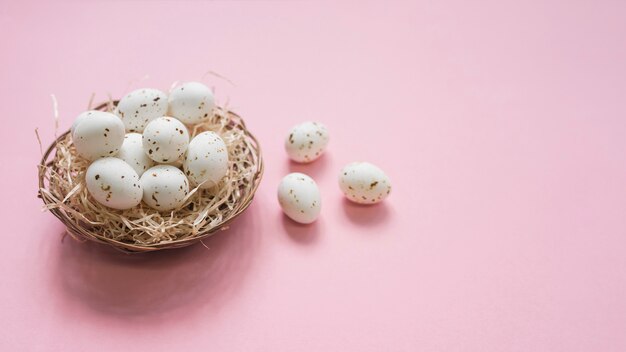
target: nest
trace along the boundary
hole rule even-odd
[[[229,224],[250,205],[263,174],[263,164],[259,143],[247,129],[243,120],[236,114],[223,108],[218,108],[210,120],[197,125],[190,129],[191,138],[204,131],[213,131],[219,134],[227,146],[229,157],[229,172],[218,185],[210,189],[195,188],[190,191],[181,207],[171,212],[160,212],[142,204],[129,210],[115,210],[102,205],[95,201],[87,191],[85,183],[85,174],[90,162],[77,155],[69,130],[59,137],[43,155],[39,168],[39,195],[48,210],[61,220],[73,238],[81,240],[90,240],[110,245],[125,252],[142,252],[183,247],[205,239],[220,230],[226,230]],[[99,105],[96,110],[111,111],[117,102],[113,101]]]

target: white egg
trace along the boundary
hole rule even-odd
[[[143,201],[152,208],[161,211],[167,211],[175,209],[182,205],[185,197],[189,191],[189,184],[187,178],[181,170],[173,166],[167,165],[157,165],[147,170],[142,176],[140,180],[143,191]]]
[[[87,190],[97,202],[111,208],[123,210],[137,206],[142,201],[143,193],[138,176],[134,169],[121,159],[110,157],[95,160],[88,168],[86,174],[86,182]]]
[[[349,200],[361,204],[374,204],[382,201],[388,196],[391,190],[391,182],[387,175],[379,168],[372,164],[365,162],[354,162],[345,166],[341,171],[339,178],[339,185],[342,191]]]
[[[150,122],[144,129],[142,142],[143,142],[144,151],[151,159],[160,163],[165,163],[179,159],[186,152],[189,142],[189,134],[186,127],[182,123],[176,119],[171,117],[160,117]]]
[[[160,90],[148,88],[141,88],[133,91],[122,98],[117,105],[115,112],[122,120],[128,132],[142,132],[147,124],[151,121],[159,117],[167,115],[168,106],[167,95]]]
[[[227,174],[228,168],[228,151],[224,142],[218,134],[214,132],[208,131],[199,134],[192,139],[183,162],[183,167],[187,176],[193,185],[201,185],[200,188],[209,188],[214,186]]]
[[[124,126],[121,120],[115,115],[108,112],[96,111],[92,111],[85,115],[78,115],[80,120],[76,125],[72,134],[73,140],[77,153],[86,159],[93,160],[102,157],[112,156],[116,155],[122,145],[125,135]]]
[[[125,137],[122,145],[116,157],[123,160],[131,166],[137,173],[140,177],[145,171],[154,165],[154,161],[148,157],[148,156],[144,151],[142,140],[142,135],[138,133],[128,133]]]
[[[316,122],[304,122],[304,123],[294,126],[285,140],[285,149],[290,159],[302,163],[308,163],[313,161],[320,157],[326,148],[329,140],[328,130],[323,124]]]
[[[174,117],[186,124],[196,124],[208,119],[213,115],[213,111],[215,104],[213,93],[208,87],[201,83],[195,82],[188,82],[175,88],[170,92],[169,101],[169,115]]]
[[[317,218],[321,210],[321,203],[320,192],[317,185],[313,179],[306,175],[301,173],[291,173],[284,177],[279,185],[277,194],[279,203],[284,213],[293,220],[300,223],[307,224],[314,222]]]

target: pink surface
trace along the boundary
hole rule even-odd
[[[618,1],[523,1],[362,3],[266,2],[74,2],[54,4],[4,1],[0,6],[1,143],[3,244],[0,248],[0,308],[3,324],[0,334],[0,350],[307,351],[626,351],[626,44],[626,3]],[[217,87],[217,97],[243,115],[262,143],[268,170],[253,205],[230,230],[205,242],[207,246],[148,255],[126,256],[103,247],[60,240],[65,228],[50,214],[41,213],[36,193],[36,166],[40,153],[33,131],[39,126],[45,145],[53,140],[51,92],[58,98],[63,131],[86,106],[93,91],[97,102],[142,86],[166,88],[175,80],[202,80]],[[340,167],[353,160],[366,160],[381,166],[393,180],[394,190],[384,205],[366,208],[344,202],[335,180]],[[282,216],[274,194],[280,178],[293,169],[312,175],[322,188],[322,217],[310,228],[296,225]],[[291,166],[282,149],[283,137],[290,126],[310,118],[328,124],[332,136],[328,154],[310,166]],[[235,81],[235,87],[210,75],[202,77],[210,69]]]

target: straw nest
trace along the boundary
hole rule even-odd
[[[134,208],[121,211],[108,208],[96,202],[89,194],[85,185],[85,174],[90,162],[77,155],[69,131],[60,136],[44,153],[39,166],[39,195],[48,210],[61,220],[73,238],[81,240],[90,240],[107,244],[126,252],[143,252],[182,247],[195,243],[221,230],[226,230],[229,224],[250,205],[263,173],[263,164],[259,143],[247,129],[243,120],[236,114],[223,108],[218,108],[210,120],[190,128],[191,137],[205,131],[213,131],[219,134],[226,144],[229,156],[229,171],[221,183],[211,189],[192,189],[181,208],[168,212],[158,212],[142,203]],[[98,106],[96,110],[111,111],[117,102],[113,101]]]

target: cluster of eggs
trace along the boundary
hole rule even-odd
[[[302,173],[290,173],[283,178],[279,184],[277,194],[279,203],[284,213],[293,220],[300,223],[307,224],[314,222],[318,217],[321,211],[321,199],[319,187],[311,177]],[[354,162],[346,165],[339,174],[339,187],[348,200],[361,204],[375,204],[381,202],[391,193],[391,181],[381,169],[369,162]],[[285,141],[285,149],[290,159],[300,163],[311,163],[320,157],[326,149],[329,138],[328,130],[323,124],[316,122],[305,122],[292,128]]]
[[[210,131],[200,133],[190,140],[189,128],[206,121],[214,115],[215,104],[212,91],[202,83],[188,82],[173,89],[168,96],[162,91],[148,88],[135,90],[122,98],[113,112],[87,111],[80,114],[73,123],[70,132],[77,154],[91,162],[85,174],[85,181],[88,192],[99,203],[111,208],[121,210],[133,208],[143,202],[148,206],[159,211],[169,211],[179,208],[184,202],[192,187],[212,188],[228,173],[228,154],[226,145],[217,133]]]

